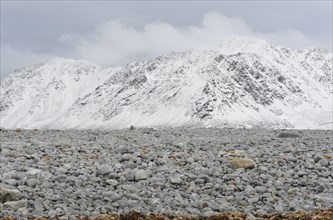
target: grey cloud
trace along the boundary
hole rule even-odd
[[[46,61],[54,57],[55,56],[51,54],[41,53],[35,53],[31,51],[27,50],[14,48],[12,46],[5,44],[7,45],[1,45],[1,78],[2,78],[7,74],[5,73],[9,73],[18,68]]]

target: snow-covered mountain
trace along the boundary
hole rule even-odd
[[[332,53],[318,48],[312,48],[295,50],[281,47],[274,47],[266,41],[242,38],[235,38],[224,43],[221,47],[214,50],[191,50],[183,52],[174,52],[143,62],[134,62],[124,67],[110,68],[102,68],[87,62],[57,58],[43,64],[35,65],[18,70],[1,82],[1,101],[0,106],[2,128],[51,128],[58,129],[81,128],[122,128],[131,126],[214,126],[249,127],[256,126],[282,128],[333,129],[332,84]]]

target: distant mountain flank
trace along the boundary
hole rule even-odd
[[[103,68],[88,62],[57,58],[46,63],[30,66],[16,71],[1,82],[1,92],[0,113],[1,127],[6,128],[88,129],[92,128],[106,129],[125,128],[131,125],[139,127],[178,126],[233,127],[258,127],[312,129],[333,129],[333,105],[332,54],[320,48],[294,49],[275,47],[263,40],[243,38],[236,38],[226,42],[220,47],[213,50],[192,50],[181,52],[174,52],[143,62],[133,62],[124,67]]]

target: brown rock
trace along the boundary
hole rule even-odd
[[[247,158],[234,157],[230,159],[230,163],[234,166],[238,168],[251,169],[255,167],[256,165],[255,161],[251,159]]]

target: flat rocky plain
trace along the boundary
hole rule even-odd
[[[298,210],[312,211],[318,209],[328,209],[333,207],[333,131],[307,130],[229,129],[197,128],[154,129],[144,128],[140,129],[114,130],[110,131],[86,130],[7,130],[1,129],[0,134],[1,147],[0,160],[0,217],[12,216],[22,218],[45,216],[62,216],[69,219],[76,219],[77,215],[90,217],[108,213],[128,213],[132,211],[147,213],[162,213],[180,215],[212,216],[216,213],[229,212],[240,212],[256,214],[289,213]]]

